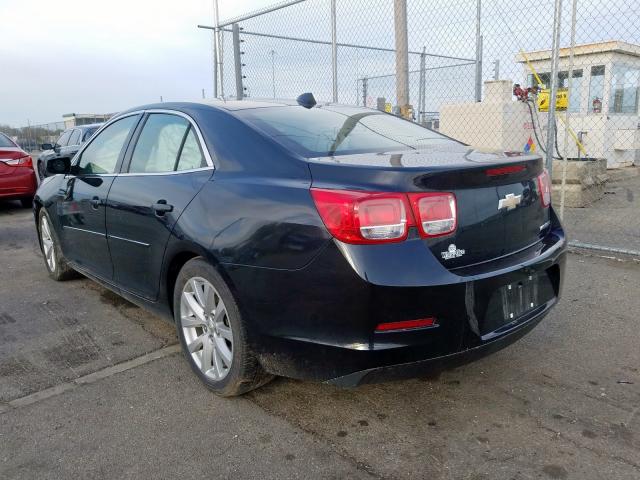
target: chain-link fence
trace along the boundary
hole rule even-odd
[[[638,92],[640,85],[640,4],[635,0],[545,0],[519,4],[503,0],[329,0],[294,0],[219,23],[215,91],[224,98],[294,98],[304,92],[312,92],[318,100],[368,106],[400,114],[479,149],[534,152],[544,156],[553,175],[553,202],[575,244],[640,254],[640,178],[637,174],[640,161],[640,118],[638,114]]]
[[[48,143],[53,144],[65,129],[65,122],[61,121],[35,125],[30,125],[16,128],[5,125],[0,125],[0,132],[4,133],[10,137],[27,152],[37,152],[41,150],[42,144]]]

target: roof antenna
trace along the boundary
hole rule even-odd
[[[296,100],[299,105],[309,109],[313,108],[317,103],[312,93],[310,92],[309,92],[301,94]]]

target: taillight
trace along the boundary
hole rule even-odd
[[[455,197],[453,193],[428,192],[430,193],[412,193],[408,194],[419,228],[422,237],[435,237],[449,234],[455,231],[457,226],[457,210]]]
[[[457,228],[457,211],[454,193],[429,192],[425,193],[392,193],[337,190],[311,188],[311,193],[319,213],[326,227],[335,238],[346,243],[361,244],[399,242],[407,239],[409,227],[417,225],[421,238],[434,237],[451,234]]]
[[[551,202],[551,180],[548,172],[545,168],[543,172],[537,178],[538,183],[538,187],[542,205],[545,208],[549,206]]]
[[[31,167],[32,165],[32,158],[29,156],[25,156],[20,158],[15,159],[1,160],[0,161],[2,161],[6,164],[12,166],[24,166]]]
[[[312,188],[311,193],[319,213],[326,227],[335,238],[346,243],[359,244],[365,244],[395,242],[403,241],[407,238],[408,228],[413,222],[406,195],[402,193],[388,193],[322,189]]]

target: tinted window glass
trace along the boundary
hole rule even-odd
[[[148,118],[137,142],[132,157],[129,172],[134,173],[157,173],[174,171],[179,151],[190,123],[185,119],[176,115],[162,114],[151,114]]]
[[[72,132],[73,131],[70,130],[66,131],[60,136],[56,142],[56,145],[61,146],[67,146],[69,138],[70,138]]]
[[[343,107],[334,110],[328,107],[307,109],[295,106],[253,109],[244,111],[240,114],[250,123],[261,129],[288,148],[307,157],[413,149],[436,144],[448,143],[454,141],[429,129],[391,115],[375,111]]]
[[[206,161],[200,147],[197,137],[193,128],[190,128],[180,154],[177,170],[186,170],[207,167]]]
[[[81,131],[77,129],[72,131],[72,133],[69,140],[68,145],[80,145],[80,141]]]
[[[15,148],[16,146],[10,139],[3,134],[0,134],[0,147],[11,148]]]
[[[97,136],[92,141],[82,153],[79,164],[79,170],[81,174],[99,173],[98,174],[114,173],[118,159],[131,128],[135,125],[138,119],[138,115],[133,115],[119,120],[110,125],[106,128]]]

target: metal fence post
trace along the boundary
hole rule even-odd
[[[213,54],[214,60],[213,58],[214,63],[213,68],[213,98],[218,98],[218,46],[217,31],[214,31],[213,36]]]
[[[494,62],[494,80],[499,80],[500,70],[500,60],[498,59],[497,58]]]
[[[426,88],[426,47],[423,47],[422,53],[420,57],[420,65],[419,88],[419,95],[418,106],[419,110],[418,115],[418,120],[420,124],[424,124],[425,120]]]
[[[241,101],[244,97],[244,92],[242,70],[242,65],[240,45],[240,29],[238,24],[234,23],[232,27],[233,44],[234,56],[235,76],[236,94],[236,99]]]
[[[555,145],[556,131],[555,110],[558,85],[559,52],[560,48],[561,21],[562,5],[562,0],[555,0],[555,5],[553,31],[551,76],[551,89],[549,98],[548,121],[548,127],[546,147],[546,166],[552,179],[553,156],[553,150]]]
[[[399,107],[401,116],[408,118],[410,117],[409,106],[408,41],[407,24],[407,5],[406,0],[394,0],[394,16],[395,38],[396,64],[396,100]]]
[[[363,88],[362,99],[364,108],[365,107],[367,107],[368,87],[368,79],[369,78],[365,77],[362,80]]]
[[[481,0],[477,0],[476,34],[475,73],[475,102],[481,102],[482,77],[482,47],[481,24]]]
[[[336,0],[331,0],[331,44],[332,66],[332,101],[336,103],[338,102],[338,84],[337,57],[337,37]]]
[[[570,51],[568,75],[568,106],[566,112],[566,116],[564,124],[564,156],[562,170],[560,208],[559,215],[562,220],[564,216],[565,192],[567,171],[569,134],[570,126],[570,117],[572,84],[574,65],[575,36],[576,28],[577,0],[573,0],[572,5],[571,33],[570,46]]]

